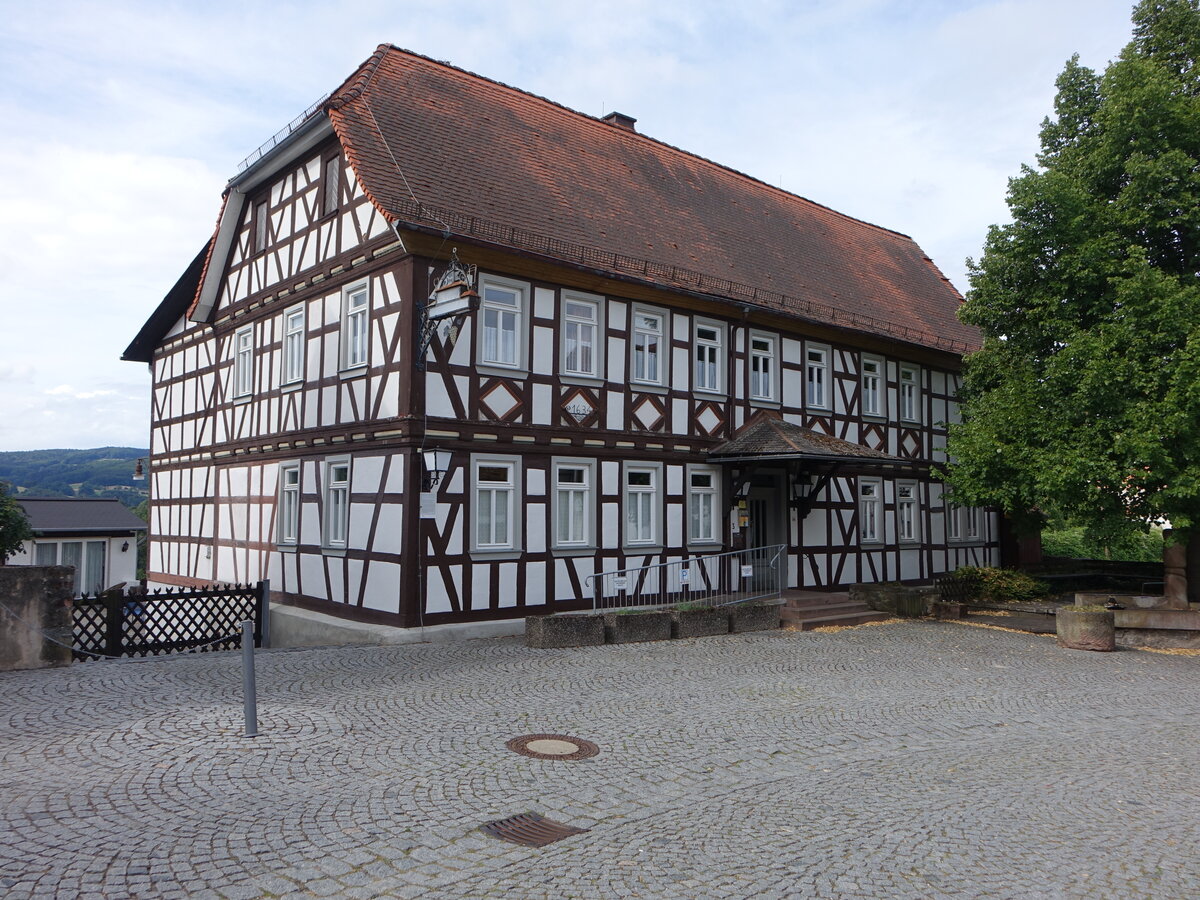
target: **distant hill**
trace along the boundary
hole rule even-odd
[[[149,450],[124,447],[105,447],[85,450],[58,449],[0,452],[0,481],[10,483],[14,495],[82,497],[103,497],[117,499],[129,507],[135,507],[148,497],[147,481],[133,481],[136,459],[148,457]]]

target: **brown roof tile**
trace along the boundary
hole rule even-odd
[[[910,462],[880,451],[801,427],[770,414],[759,414],[749,421],[733,438],[710,451],[709,457],[715,461],[765,457],[798,459],[845,460],[909,465]]]
[[[787,311],[798,316],[959,353],[978,346],[978,332],[955,319],[960,296],[911,238],[847,216],[661,142],[457,68],[383,44],[324,106],[365,191],[389,219],[448,230],[644,279]]]

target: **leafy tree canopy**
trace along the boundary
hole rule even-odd
[[[1087,526],[1091,535],[1117,534],[1165,517],[1180,529],[1200,526],[1200,168],[1200,0],[1143,0],[1133,11],[1133,39],[1100,76],[1072,57],[1058,79],[1054,116],[1043,121],[1037,167],[1025,166],[1008,186],[1012,223],[990,228],[980,261],[969,261],[971,288],[959,316],[983,332],[983,348],[965,361],[962,423],[951,428],[947,477],[959,502],[997,505],[1030,525],[1051,510]]]
[[[33,538],[33,534],[24,511],[9,494],[7,485],[0,481],[0,564],[4,563],[9,557],[18,551],[25,542]]]

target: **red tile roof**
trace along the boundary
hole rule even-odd
[[[956,352],[978,347],[978,332],[955,319],[962,298],[911,238],[847,216],[651,138],[571,110],[547,100],[389,45],[382,45],[324,106],[366,193],[391,221],[440,228],[603,270],[785,311],[800,317]]]
[[[796,459],[860,461],[908,465],[912,462],[889,454],[814,431],[783,420],[777,413],[760,411],[740,429],[734,437],[710,451],[709,460],[726,461],[745,459]]]

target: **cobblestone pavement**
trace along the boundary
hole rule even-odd
[[[261,652],[257,662],[262,736],[241,738],[240,656],[226,653],[0,675],[0,897],[36,897],[830,897],[1200,897],[1199,659],[1128,651],[1105,655],[1061,650],[1044,637],[921,621],[825,634],[781,632],[573,650],[527,651],[516,637],[440,645]],[[538,850],[484,836],[481,823],[531,810],[591,830]],[[541,732],[571,734],[598,742],[601,754],[578,762],[529,760],[504,748],[507,738]]]

